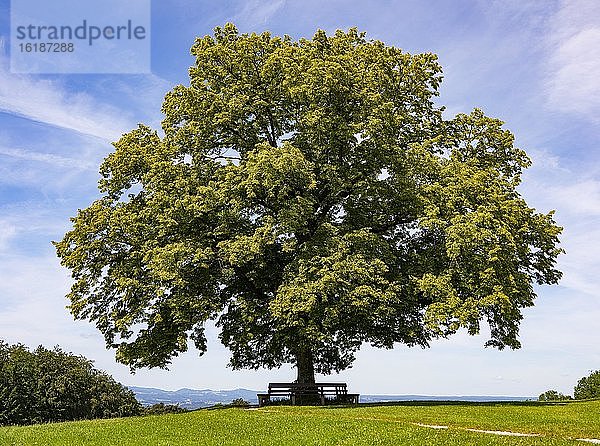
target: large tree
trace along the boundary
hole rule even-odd
[[[484,321],[490,328],[489,346],[519,348],[518,330],[523,308],[534,304],[534,284],[555,284],[561,276],[555,268],[559,230],[550,214],[540,214],[526,204],[517,189],[522,171],[530,162],[525,152],[513,146],[513,134],[479,110],[447,120],[434,102],[442,78],[435,54],[412,55],[352,30],[329,35],[319,30],[311,40],[240,33],[230,24],[196,41],[191,50],[197,61],[189,70],[190,86],[177,85],[164,99],[162,134],[144,125],[122,136],[101,167],[100,198],[73,218],[73,228],[56,247],[63,264],[71,270],[75,281],[69,296],[74,317],[94,321],[119,360],[132,367],[164,367],[193,340],[201,354],[206,350],[205,323],[216,320],[222,343],[230,349],[232,368],[276,367],[289,362],[297,367],[299,382],[314,382],[314,372],[328,373],[349,367],[362,343],[390,349],[397,343],[426,347],[433,338],[446,337],[463,328],[475,335]]]

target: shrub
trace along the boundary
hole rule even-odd
[[[560,393],[555,390],[548,390],[540,395],[538,398],[538,401],[552,401],[571,400],[572,398],[571,396]]]
[[[235,407],[249,407],[250,405],[250,403],[242,398],[235,398],[230,404],[230,406]]]
[[[93,362],[83,357],[64,352],[59,347],[49,350],[41,346],[33,351],[22,345],[9,345],[0,340],[0,425],[27,424],[101,418],[121,417],[140,414],[141,406],[131,391],[115,381],[111,376],[93,367]]]
[[[585,399],[600,398],[600,370],[596,370],[598,371],[593,372],[588,376],[580,379],[574,389],[574,395],[575,399]]]
[[[143,415],[159,415],[173,413],[179,413],[188,412],[188,410],[177,405],[167,404],[161,403],[157,403],[143,408]]]

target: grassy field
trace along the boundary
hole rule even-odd
[[[204,410],[181,414],[122,419],[77,422],[21,427],[0,427],[0,445],[51,445],[62,446],[95,445],[109,446],[120,445],[134,446],[169,445],[462,445],[586,445],[575,438],[600,438],[600,401],[556,405],[491,403],[487,404],[418,403],[383,406],[361,406],[353,408],[315,407],[269,407],[257,410],[230,409],[216,410]],[[467,431],[466,428],[539,434],[539,437],[514,437]],[[449,429],[435,429],[414,424],[446,425]]]

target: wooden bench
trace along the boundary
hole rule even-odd
[[[311,384],[303,383],[269,383],[267,394],[257,394],[259,405],[261,407],[271,402],[271,397],[279,397],[289,399],[292,405],[305,403],[308,401],[319,402],[324,406],[328,398],[341,403],[358,404],[359,398],[359,394],[349,394],[347,391],[347,383],[317,383]]]

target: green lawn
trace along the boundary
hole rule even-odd
[[[564,405],[516,404],[431,404],[421,403],[386,406],[362,406],[354,408],[284,407],[270,407],[258,410],[227,409],[221,410],[203,410],[184,414],[66,423],[21,427],[0,428],[0,445],[47,445],[66,446],[87,445],[126,446],[176,445],[451,445],[586,445],[572,438],[600,438],[600,401],[571,403]],[[465,431],[465,427],[541,434],[541,437],[510,437]],[[412,423],[447,425],[450,429],[438,430],[418,426]]]

